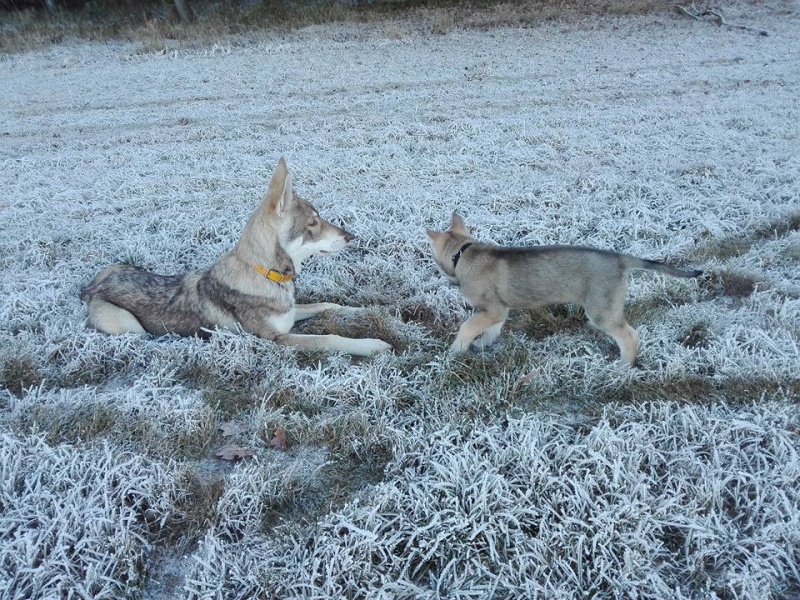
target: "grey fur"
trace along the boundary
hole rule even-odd
[[[505,247],[475,242],[460,216],[453,213],[450,230],[443,232],[427,231],[433,247],[434,259],[440,271],[460,288],[463,295],[476,310],[475,314],[463,323],[450,352],[464,352],[479,335],[477,346],[483,349],[495,341],[511,309],[529,309],[551,304],[579,304],[584,308],[590,324],[612,336],[619,346],[623,362],[634,365],[639,346],[638,335],[625,319],[624,306],[627,292],[628,272],[634,269],[654,270],[676,277],[692,278],[702,274],[699,270],[684,271],[659,262],[592,248],[577,246]]]
[[[377,339],[354,339],[331,335],[298,335],[288,333],[295,321],[312,317],[325,310],[342,310],[347,308],[331,303],[296,305],[294,299],[294,276],[300,273],[302,261],[314,254],[325,254],[341,250],[352,237],[348,232],[322,219],[314,207],[294,192],[285,161],[282,157],[273,175],[267,194],[249,219],[237,244],[210,268],[175,276],[158,275],[131,265],[119,264],[107,267],[82,291],[80,298],[89,306],[87,325],[110,334],[135,333],[194,335],[206,336],[213,328],[242,329],[261,337],[304,348],[346,352],[357,355],[368,355],[389,350],[392,346]],[[256,266],[293,277],[287,281],[272,281],[257,271]]]

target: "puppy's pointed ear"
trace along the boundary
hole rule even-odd
[[[451,230],[452,232],[464,235],[471,235],[466,226],[461,216],[454,212],[451,218]]]
[[[273,174],[265,200],[268,204],[270,210],[281,216],[291,203],[293,199],[292,179],[287,167],[284,157],[281,157]]]

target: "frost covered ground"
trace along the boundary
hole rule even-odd
[[[769,31],[766,37],[671,15],[551,23],[529,28],[428,34],[411,22],[313,27],[291,34],[223,39],[211,47],[157,51],[135,43],[67,44],[0,58],[0,374],[0,595],[4,598],[643,598],[800,598],[800,267],[800,11],[788,4],[729,6],[727,19]],[[233,244],[281,155],[286,155],[299,192],[359,237],[345,253],[310,261],[298,282],[300,298],[370,307],[347,322],[326,314],[303,329],[377,335],[394,343],[396,354],[366,360],[303,353],[245,335],[218,332],[210,340],[105,336],[84,329],[79,291],[103,265],[123,259],[165,274],[206,266]],[[583,327],[579,310],[559,308],[513,315],[497,349],[453,361],[442,354],[468,310],[432,267],[424,229],[443,227],[456,208],[482,239],[511,244],[579,243],[706,269],[699,282],[638,273],[630,285],[629,314],[642,339],[641,368],[620,368],[613,341]],[[213,457],[224,443],[255,449],[256,456],[231,465]],[[272,444],[278,430],[287,436],[285,452]]]

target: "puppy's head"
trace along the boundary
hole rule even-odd
[[[328,254],[342,250],[354,236],[350,233],[321,218],[318,212],[311,203],[300,197],[293,189],[292,178],[282,156],[273,175],[268,192],[264,199],[268,216],[278,235],[279,241],[297,267],[306,259],[313,255]]]
[[[442,232],[427,230],[427,234],[431,242],[433,257],[438,270],[454,284],[458,281],[455,276],[454,257],[464,245],[473,241],[472,237],[463,220],[457,213],[452,213],[450,230]]]

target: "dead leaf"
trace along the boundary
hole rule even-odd
[[[285,451],[287,448],[287,439],[285,431],[281,429],[277,429],[274,433],[273,437],[269,445],[274,449],[281,451]]]
[[[245,432],[245,427],[238,423],[233,421],[229,421],[221,424],[219,428],[222,432],[223,437],[230,437],[238,435]]]
[[[216,456],[224,460],[232,461],[247,457],[251,457],[255,455],[255,449],[248,447],[244,447],[229,445],[225,445],[216,452]]]
[[[541,376],[541,371],[537,369],[530,373],[521,377],[519,381],[524,385],[528,385],[534,382],[534,380]]]

